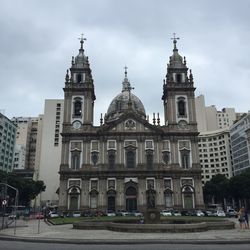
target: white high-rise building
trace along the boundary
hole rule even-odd
[[[197,96],[195,99],[198,130],[200,133],[198,137],[199,139],[199,143],[198,145],[199,149],[200,161],[202,169],[202,183],[204,184],[211,179],[214,175],[219,174],[223,174],[228,178],[232,177],[232,165],[230,145],[230,138],[229,127],[237,120],[238,113],[236,113],[234,108],[223,108],[220,112],[216,109],[215,105],[205,106],[205,100],[204,95]]]
[[[41,200],[42,204],[56,205],[58,202],[58,196],[57,194],[59,186],[59,173],[61,154],[61,137],[60,135],[62,127],[63,117],[63,100],[50,99],[52,100],[45,100],[45,106],[43,118],[42,132],[40,157],[39,168],[37,171],[37,179],[43,180],[46,186],[46,190],[41,195]]]
[[[213,176],[217,174],[221,174],[228,178],[232,178],[232,166],[231,162],[230,143],[230,135],[228,129],[221,129],[217,130],[205,132],[201,132],[199,136],[199,144],[198,142],[200,162],[202,169],[202,183],[205,184],[205,182],[209,181]]]

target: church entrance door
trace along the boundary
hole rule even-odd
[[[137,192],[135,188],[133,187],[128,187],[126,191],[126,210],[130,212],[134,210],[137,210]]]

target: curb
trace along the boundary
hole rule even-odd
[[[176,239],[178,240],[170,239],[172,240],[166,239],[167,240],[161,239],[153,239],[147,240],[149,239],[121,240],[111,240],[99,239],[101,240],[95,239],[71,239],[49,238],[22,237],[12,236],[8,236],[0,235],[0,240],[7,241],[11,241],[30,242],[43,243],[74,244],[97,245],[129,245],[152,244],[185,244],[198,245],[221,244],[228,244],[226,245],[233,244],[250,244],[250,239],[235,239],[231,240],[219,239],[221,240],[216,239],[194,240],[193,239],[187,240],[182,240]]]

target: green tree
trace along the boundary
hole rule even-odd
[[[225,176],[221,174],[218,174],[214,176],[213,177],[210,181],[206,182],[206,183],[203,189],[204,197],[206,203],[211,202],[219,203],[223,203],[225,198],[229,197],[229,181]]]
[[[8,184],[18,189],[19,191],[19,204],[27,206],[30,204],[30,201],[43,191],[45,191],[46,187],[44,184],[44,182],[40,180],[36,181],[29,179],[19,177],[13,173],[9,173],[7,174],[1,171],[0,172],[0,182],[6,183],[6,180]],[[14,199],[12,198],[15,197],[15,193],[12,189],[8,189],[8,195],[10,198],[10,203],[13,203]]]

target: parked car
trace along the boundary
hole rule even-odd
[[[182,210],[181,213],[182,216],[193,216],[193,211],[186,210]]]
[[[141,211],[135,210],[131,212],[131,215],[134,216],[139,217],[144,215],[140,212]]]
[[[75,217],[81,217],[81,213],[79,212],[73,212],[72,216]]]
[[[196,216],[202,217],[200,216],[205,216],[205,214],[200,210],[196,210],[195,212]]]
[[[49,215],[50,218],[55,218],[59,217],[59,214],[56,212],[50,212]]]
[[[228,209],[226,215],[228,217],[237,217],[238,214],[237,211],[236,211],[233,209]]]
[[[226,217],[226,215],[224,211],[222,210],[217,210],[216,212],[216,216],[221,217]]]
[[[38,212],[35,216],[36,219],[44,219],[44,214],[40,212]]]
[[[108,210],[107,212],[107,216],[112,217],[112,216],[116,216],[116,213],[112,210]]]
[[[171,210],[161,210],[160,215],[165,216],[172,216],[173,215]]]
[[[180,211],[176,210],[175,210],[172,212],[173,216],[181,216],[181,215]]]
[[[203,212],[205,216],[210,216],[208,217],[212,216],[215,216],[215,213],[213,211],[209,210],[207,210],[203,211]]]
[[[116,215],[119,216],[128,216],[131,214],[127,211],[123,210],[117,210]]]

